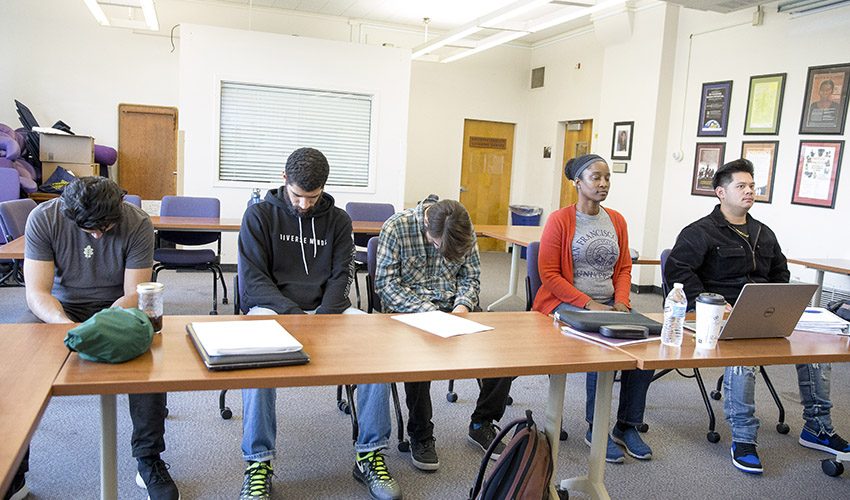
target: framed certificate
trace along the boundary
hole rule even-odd
[[[801,141],[798,156],[798,162],[792,198],[792,203],[829,208],[834,208],[844,142],[845,141],[823,141],[817,142]]]
[[[748,99],[744,131],[745,135],[778,135],[785,85],[786,73],[755,76],[750,78]]]
[[[708,136],[725,137],[727,134],[729,107],[731,97],[732,85],[732,81],[703,83],[701,94],[699,120],[697,135],[701,137]]]
[[[750,160],[753,164],[754,170],[755,192],[755,202],[762,202],[771,203],[772,199],[773,184],[777,157],[778,141],[759,142],[754,141],[752,142],[743,142],[741,157]]]

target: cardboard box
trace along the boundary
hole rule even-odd
[[[61,165],[64,169],[73,173],[76,177],[95,176],[99,175],[100,165],[93,163],[81,163],[59,162],[42,162],[42,182],[46,182],[56,169],[56,167]]]
[[[47,133],[39,133],[40,143],[39,159],[43,162],[62,162],[80,164],[89,164],[94,163],[94,140],[91,136],[70,135]]]

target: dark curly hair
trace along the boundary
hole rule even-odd
[[[79,178],[65,187],[61,196],[64,215],[72,220],[82,229],[103,231],[112,224],[119,223],[123,215],[123,200],[124,192],[114,181],[101,177],[92,176]]]
[[[323,187],[328,179],[329,171],[329,164],[324,154],[317,150],[312,148],[301,148],[292,152],[286,161],[285,171],[287,182],[295,185],[305,191],[314,191]]]

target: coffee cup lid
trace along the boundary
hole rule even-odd
[[[700,302],[713,305],[725,305],[726,302],[724,297],[719,294],[705,292],[707,293],[702,293],[698,296],[697,301]]]

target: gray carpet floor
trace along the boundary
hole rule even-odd
[[[653,449],[653,460],[642,462],[627,456],[625,464],[608,464],[604,481],[612,498],[628,499],[799,498],[850,498],[850,477],[829,478],[821,472],[820,461],[828,455],[801,447],[797,442],[802,422],[794,367],[780,366],[768,369],[785,408],[791,432],[785,436],[774,431],[778,412],[761,380],[756,388],[757,412],[763,423],[759,438],[759,451],[767,470],[761,477],[741,473],[730,464],[730,431],[723,418],[722,402],[713,402],[721,441],[715,445],[706,441],[707,416],[694,381],[672,373],[654,382],[649,391],[646,419],[650,429],[643,437]],[[350,475],[354,457],[349,418],[336,408],[334,387],[280,389],[278,393],[278,446],[272,499],[337,499],[368,498],[367,490]],[[228,393],[228,404],[235,414],[230,421],[220,419],[217,408],[218,392],[176,392],[169,395],[165,458],[184,499],[237,499],[244,469],[240,451],[241,429],[241,399],[238,391]],[[94,499],[99,497],[99,409],[97,397],[55,397],[50,403],[32,441],[31,470],[27,477],[32,500]],[[483,454],[466,440],[467,425],[479,390],[472,380],[457,381],[458,402],[450,403],[445,400],[446,382],[438,381],[432,384],[437,445],[441,466],[435,473],[425,473],[413,468],[408,454],[391,447],[387,452],[389,469],[400,482],[406,499],[466,499]],[[568,375],[563,420],[570,439],[561,443],[556,479],[585,474],[589,450],[582,440],[587,427],[584,421],[585,385],[583,373]],[[166,314],[207,314],[211,308],[210,274],[164,272],[159,277],[166,287]],[[145,493],[134,484],[135,464],[129,453],[130,425],[125,396],[119,396],[118,447],[119,499],[145,499]],[[547,376],[517,378],[511,392],[514,402],[508,409],[502,423],[522,416],[527,408],[542,418],[547,392]],[[509,255],[490,251],[482,255],[482,304],[489,304],[507,290]],[[835,364],[832,379],[833,419],[838,431],[850,436],[849,367],[845,364]],[[14,322],[25,305],[22,288],[0,288],[0,322]],[[660,312],[661,296],[632,294],[633,307],[642,312]],[[496,310],[523,310],[525,299],[515,297]],[[703,370],[704,379],[712,385],[722,369]],[[231,313],[231,306],[219,305],[220,313]],[[614,406],[617,402],[619,385],[615,384]]]

